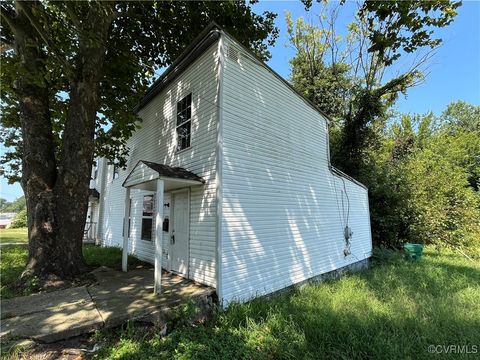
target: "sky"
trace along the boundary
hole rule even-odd
[[[432,111],[439,115],[451,101],[462,100],[475,105],[480,105],[480,0],[470,1],[466,0],[458,10],[458,14],[453,23],[447,27],[435,30],[435,35],[443,39],[443,44],[438,50],[429,68],[430,72],[424,83],[414,88],[409,89],[406,97],[401,96],[396,105],[397,110],[403,113],[425,113]],[[254,11],[258,13],[268,10],[277,13],[276,25],[281,31],[274,47],[269,47],[272,57],[267,63],[284,78],[288,79],[290,72],[289,60],[295,55],[295,51],[287,45],[287,36],[285,18],[285,11],[291,12],[293,20],[301,16],[308,20],[315,20],[317,5],[307,12],[299,1],[261,1],[253,6]],[[5,178],[0,177],[0,197],[11,201],[24,194],[19,184],[8,185]],[[355,3],[346,1],[339,19],[339,24],[347,24],[351,19]]]

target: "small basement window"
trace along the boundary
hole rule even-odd
[[[144,240],[151,241],[152,239],[153,222],[154,204],[154,195],[146,195],[143,199],[142,227],[141,230],[141,239]]]
[[[191,93],[185,97],[177,103],[177,118],[176,123],[177,145],[177,152],[182,150],[190,147],[191,137],[191,115],[192,111],[191,109],[192,97]]]

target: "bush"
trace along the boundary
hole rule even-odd
[[[26,208],[18,213],[17,213],[13,219],[10,225],[10,228],[22,228],[27,227],[28,223],[27,216]]]
[[[370,157],[360,179],[369,187],[372,231],[374,245],[400,248],[403,242],[421,243],[464,248],[469,254],[480,248],[480,155],[480,133],[453,128],[447,125],[437,126],[431,115],[415,118],[407,116],[402,117],[401,122],[393,125],[391,131],[383,138],[381,146],[367,153]]]
[[[446,245],[465,246],[472,245],[480,236],[480,204],[478,194],[469,186],[468,173],[463,169],[450,161],[437,150],[431,149],[426,149],[415,156],[406,164],[405,169],[406,176],[409,181],[411,193],[408,205],[409,212],[414,215],[411,220],[409,231],[409,240],[417,239],[416,242],[431,243],[439,245]]]

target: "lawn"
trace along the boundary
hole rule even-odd
[[[383,262],[362,273],[352,274],[337,280],[308,285],[269,299],[257,299],[246,304],[234,304],[227,311],[218,313],[208,325],[175,329],[168,337],[136,335],[135,331],[119,331],[114,334],[105,335],[106,346],[95,355],[96,359],[310,359],[318,358],[337,359],[408,359],[416,358],[471,359],[475,354],[459,354],[461,350],[480,353],[480,268],[478,263],[474,263],[453,252],[428,247],[423,260],[419,262],[406,261],[398,256]]]
[[[1,248],[0,265],[1,278],[0,287],[0,297],[3,299],[11,298],[16,296],[27,295],[31,292],[27,291],[20,293],[15,285],[22,273],[26,264],[28,256],[28,251],[26,247],[22,246],[5,246]],[[83,252],[87,265],[93,268],[101,266],[106,266],[117,270],[121,270],[121,263],[122,253],[121,249],[113,247],[100,247],[92,245],[84,245]],[[130,255],[128,260],[129,266],[135,266],[143,263],[135,257]]]
[[[27,234],[27,228],[20,228],[16,229],[0,229],[0,244],[7,243],[27,243],[28,239]]]

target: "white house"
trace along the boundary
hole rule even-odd
[[[329,158],[328,119],[307,100],[293,90],[290,85],[231,36],[216,25],[210,25],[185,51],[150,88],[135,110],[142,119],[141,126],[128,141],[130,152],[127,169],[119,169],[100,158],[93,172],[91,206],[88,220],[96,224],[95,235],[103,245],[124,247],[124,271],[127,251],[143,260],[155,264],[156,292],[160,291],[161,268],[215,288],[218,296],[226,304],[233,300],[245,300],[282,289],[290,285],[366,260],[372,253],[371,235],[367,189],[361,184],[332,167]]]

